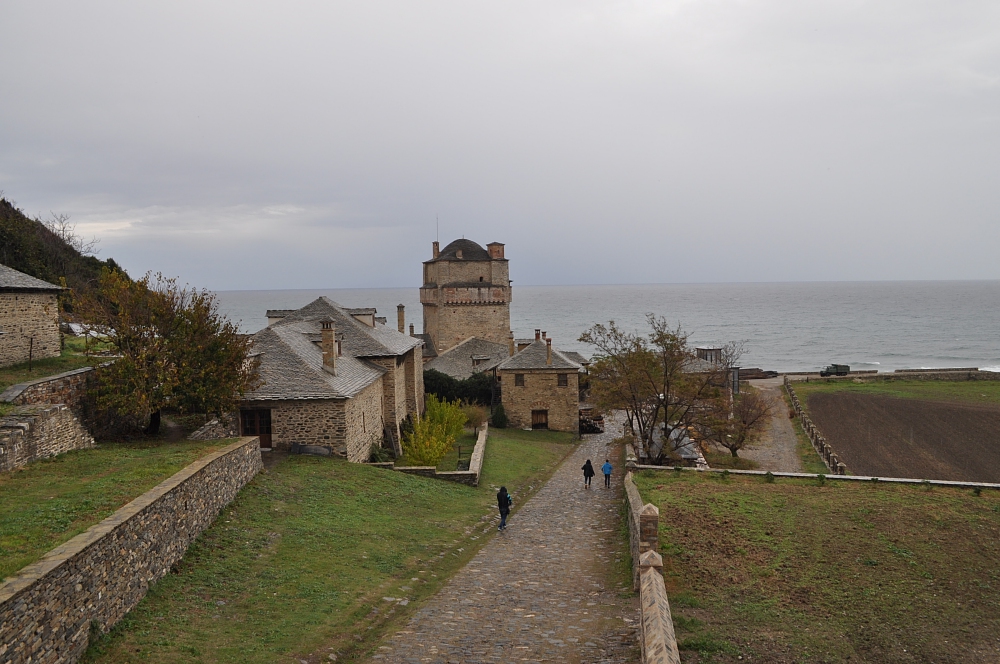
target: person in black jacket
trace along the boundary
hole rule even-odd
[[[512,503],[512,499],[508,493],[506,487],[501,487],[497,495],[498,506],[501,518],[498,530],[504,530],[506,527],[506,520],[509,514]]]
[[[584,475],[585,487],[589,488],[591,483],[591,479],[595,474],[595,472],[590,459],[588,459],[582,468]]]

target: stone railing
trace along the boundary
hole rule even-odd
[[[800,422],[803,429],[816,451],[833,474],[838,475],[847,475],[847,467],[840,459],[818,428],[805,412],[787,376],[784,376],[784,386],[787,392],[794,411]]]
[[[624,480],[630,544],[632,555],[634,588],[639,591],[642,658],[643,664],[680,664],[680,658],[662,572],[662,559],[657,550],[659,543],[658,532],[659,512],[657,506],[650,504],[643,505],[638,489],[633,481],[631,472],[627,472]]]
[[[55,405],[45,404],[18,407],[9,415],[0,419],[0,471],[10,471],[21,467],[33,461],[49,457],[71,450],[93,448],[96,442],[68,407],[62,404]]]
[[[406,473],[450,481],[476,487],[479,483],[488,435],[488,423],[484,423],[478,431],[477,441],[470,458],[469,470],[461,471],[439,471],[433,466],[397,466],[392,462],[371,463],[371,465]]]
[[[94,367],[85,367],[79,369],[10,386],[0,394],[0,401],[17,405],[44,404],[65,404],[75,411],[79,411],[86,394],[88,382],[93,375]]]
[[[105,633],[144,597],[149,587],[164,575],[182,557],[191,543],[262,467],[257,437],[242,439],[191,464],[96,525],[46,554],[41,560],[22,569],[17,575],[0,585],[0,661],[14,664],[76,662],[85,651],[92,626]]]

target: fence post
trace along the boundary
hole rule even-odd
[[[657,551],[659,545],[658,534],[659,512],[658,508],[654,505],[650,503],[643,506],[639,514],[640,536],[640,555],[646,551]]]

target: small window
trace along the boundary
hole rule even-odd
[[[564,387],[568,386],[568,374],[558,374],[557,378],[559,387]]]
[[[514,378],[515,380],[515,386],[524,386],[524,374],[515,374]]]
[[[480,283],[481,282],[485,281],[484,280],[484,279],[481,275],[479,278]]]

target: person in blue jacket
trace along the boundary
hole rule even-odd
[[[611,475],[613,468],[608,459],[606,459],[602,467],[602,470],[604,474],[605,487],[609,488]]]

